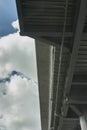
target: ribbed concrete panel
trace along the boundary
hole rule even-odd
[[[36,0],[38,1],[32,0],[16,0],[17,2],[19,18],[20,25],[21,31],[20,33],[23,35],[27,35],[33,38],[43,40],[49,41],[47,43],[50,41],[52,44],[56,44],[61,43],[62,36],[64,24],[65,15],[66,1],[67,0]],[[68,5],[67,9],[66,24],[66,29],[65,33],[66,41],[63,41],[71,47],[70,41],[72,36],[73,36],[73,25],[74,21],[75,13],[76,8],[77,0],[68,0],[67,5]],[[20,11],[21,8],[21,13]]]

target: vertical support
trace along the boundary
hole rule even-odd
[[[66,95],[69,95],[71,87],[73,75],[74,75],[74,69],[78,54],[78,50],[80,45],[80,40],[83,30],[85,20],[87,9],[87,0],[81,0],[80,6],[79,9],[79,13],[77,19],[77,21],[75,29],[75,34],[73,40],[73,47],[71,56],[70,63],[66,79],[65,85],[65,89],[64,98],[68,96]],[[67,114],[68,109],[68,105],[65,103],[63,103],[63,116],[66,116]]]

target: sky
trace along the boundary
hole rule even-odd
[[[26,36],[24,37],[19,35],[19,27],[15,2],[15,0],[0,0],[0,130],[41,130],[40,113],[38,90],[37,73],[36,59],[35,48],[35,40]]]

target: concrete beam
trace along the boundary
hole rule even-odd
[[[48,130],[49,122],[48,124],[49,120],[49,95],[50,91],[49,93],[50,89],[49,90],[50,86],[50,60],[51,50],[51,46],[43,43],[39,41],[36,40],[36,51],[37,65],[38,75],[39,91],[40,103],[41,119],[42,130]]]

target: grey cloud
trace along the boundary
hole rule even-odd
[[[27,78],[25,79],[30,80],[32,79],[22,73],[14,70],[12,72],[8,74],[8,76],[4,78],[0,78],[0,83],[4,83],[9,82],[11,81],[11,77],[15,75],[20,76],[22,78]]]

